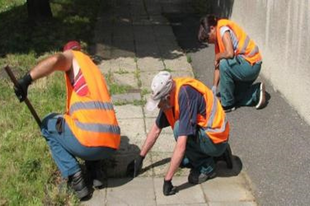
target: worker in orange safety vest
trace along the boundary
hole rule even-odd
[[[215,177],[215,158],[224,155],[225,161],[231,163],[231,155],[228,143],[229,135],[229,124],[220,103],[215,95],[209,88],[199,81],[195,79],[186,77],[173,79],[170,73],[166,71],[161,71],[154,77],[151,85],[152,93],[146,107],[150,112],[157,107],[161,110],[149,132],[138,157],[128,165],[128,173],[134,177],[138,175],[145,157],[157,140],[163,128],[170,126],[173,130],[176,143],[168,171],[164,177],[163,195],[172,195],[177,192],[172,183],[172,179],[179,166],[192,168],[188,177],[188,182],[194,184],[198,184]]]
[[[81,47],[78,41],[70,41],[64,47],[63,52],[51,56],[40,62],[28,73],[22,78],[18,80],[18,85],[14,88],[16,94],[21,102],[26,98],[29,85],[34,81],[38,79],[46,76],[56,71],[64,71],[65,77],[67,94],[66,105],[66,112],[62,115],[53,113],[48,115],[42,120],[41,131],[49,146],[53,157],[63,177],[68,179],[69,183],[76,193],[79,198],[82,199],[89,196],[90,192],[85,183],[80,166],[76,158],[80,158],[84,160],[87,168],[90,173],[94,187],[103,187],[102,172],[100,166],[100,160],[108,158],[119,148],[120,140],[120,130],[104,77],[98,68],[88,56],[81,52]]]
[[[241,27],[231,20],[225,19],[219,19],[212,15],[201,18],[198,39],[202,42],[206,42],[211,44],[215,44],[215,68],[213,85],[212,89],[216,91],[218,86],[220,91],[221,103],[225,111],[228,112],[235,110],[236,107],[245,106],[255,106],[257,110],[262,108],[266,105],[265,86],[263,82],[252,85],[257,78],[260,72],[262,63],[262,58],[258,47],[254,41],[245,33]]]

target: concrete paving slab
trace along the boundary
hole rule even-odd
[[[156,44],[157,42],[158,47],[161,48],[168,50],[172,48],[173,49],[177,49],[181,50],[180,46],[178,44],[176,41],[170,38],[158,38]]]
[[[160,15],[158,15],[157,10],[156,8],[152,8],[152,10],[148,12],[150,12],[150,20],[152,21],[153,25],[168,25],[170,24],[168,20],[164,17]]]
[[[138,68],[142,71],[156,71],[158,72],[165,69],[164,65],[161,59],[159,58],[147,57],[143,57],[145,58],[139,58],[137,62],[138,66]]]
[[[92,195],[91,199],[88,200],[80,203],[81,206],[88,206],[101,205],[105,205],[107,203],[106,192],[107,194],[106,188],[99,190],[95,190]]]
[[[111,53],[112,55],[111,50],[112,52],[111,47],[112,46],[108,46],[103,43],[97,43],[96,45],[95,43],[94,50],[96,54],[97,55],[98,55],[104,58],[105,59],[110,59],[111,57]]]
[[[137,50],[136,54],[138,58],[138,60],[144,58],[149,58],[160,59],[161,55],[160,57],[160,52],[157,47],[158,46],[151,47],[153,46],[145,45],[141,46],[143,47],[138,47],[137,43],[136,45]],[[141,64],[140,65],[141,67]]]
[[[152,111],[145,110],[147,109],[145,107],[144,110],[144,114],[147,119],[150,118],[156,118],[159,112],[159,111],[160,110],[156,109]],[[150,95],[151,94],[145,94],[144,97],[145,100],[149,100],[148,99]],[[150,127],[152,125],[146,125]]]
[[[176,143],[174,139],[173,135],[169,134],[161,134],[158,138],[155,144],[152,149],[152,152],[173,152]]]
[[[200,186],[201,185],[189,185],[189,184],[185,186],[187,188],[180,188],[179,192],[172,196],[164,196],[163,193],[162,189],[163,185],[163,178],[155,178],[154,180],[156,196],[156,201],[158,205],[168,205],[172,204],[177,205],[186,205],[197,204],[201,204],[205,203],[205,198]],[[184,186],[187,182],[187,178],[185,177],[175,177],[174,179],[173,177],[173,182],[174,186],[179,186],[177,187]]]
[[[127,93],[125,94],[117,94],[112,96],[112,103],[115,105],[121,105],[130,104],[134,104],[135,101],[140,101],[141,99],[141,94],[139,93]]]
[[[121,56],[124,57],[130,57],[134,58],[136,56],[134,50],[134,46],[129,46],[125,48],[126,47],[122,46],[118,48],[114,48],[112,49],[111,58],[117,58]],[[122,49],[119,49],[120,48]]]
[[[175,36],[172,29],[170,25],[155,25],[154,27],[155,35],[158,37],[171,38],[169,39],[176,41]]]
[[[133,25],[136,26],[136,25],[143,26],[141,25],[145,26],[149,26],[153,24],[152,21],[151,22],[148,16],[144,16],[144,18],[141,18],[141,16],[134,16],[132,17],[133,21]]]
[[[171,44],[160,44],[162,45],[158,45],[159,50],[162,58],[164,59],[168,59],[172,60],[178,57],[184,56],[184,54],[182,50],[181,50],[179,46]]]
[[[255,200],[255,199],[252,194],[250,189],[249,184],[244,176],[244,175],[241,174],[235,177],[217,177],[202,184],[201,184],[204,192],[209,202],[251,202]]]
[[[112,43],[112,32],[110,31],[106,32],[108,31],[104,32],[107,34],[102,34],[102,32],[95,32],[94,35],[94,40],[95,42],[99,42],[103,43],[107,45],[111,45]]]
[[[129,120],[136,119],[142,119],[143,117],[142,109],[141,106],[130,105],[129,103],[129,105],[115,106],[114,107],[116,114],[118,120],[129,119]]]
[[[115,37],[123,37],[128,36],[133,37],[133,29],[132,25],[124,25],[120,27],[115,27],[113,31],[114,38]]]
[[[209,202],[208,205],[211,206],[257,206],[257,203],[255,202]]]
[[[160,204],[160,206],[208,206],[208,204],[206,203],[196,203],[192,204]]]
[[[124,205],[151,206],[156,205],[153,182],[152,178],[136,178],[130,181],[129,181],[125,179],[115,179],[112,181],[109,180],[109,183],[107,191],[107,205],[111,206],[116,205],[114,206]]]
[[[99,65],[100,71],[105,75],[107,75],[109,72],[111,68],[111,60],[103,60]]]
[[[157,70],[144,70],[146,71],[141,71],[140,77],[141,76],[143,76],[143,78],[141,78],[141,84],[142,82],[141,89],[145,89],[151,93],[151,83],[155,75],[159,73],[159,71],[160,71],[162,70],[155,71]],[[161,69],[164,70],[164,67]],[[147,98],[148,98],[147,94],[146,97]]]
[[[130,51],[134,53],[135,51],[135,44],[134,39],[130,38],[123,38],[123,39],[121,38],[117,39],[113,37],[113,48],[114,50],[118,49],[121,50]],[[114,58],[122,57],[122,56],[117,56]],[[127,57],[128,56],[124,56],[123,57]],[[131,57],[130,55],[129,57]]]
[[[176,71],[174,72],[175,71],[171,72],[171,74],[173,78],[178,77],[194,77],[194,75],[192,71]]]
[[[138,82],[136,77],[134,73],[121,73],[113,72],[113,80],[119,85],[126,85],[136,89],[138,89]],[[122,72],[124,71],[122,70],[117,70]]]
[[[152,126],[156,119],[157,118],[145,118],[146,130],[147,134],[149,132]],[[161,136],[163,134],[167,135],[171,135],[172,139],[173,137],[173,131],[171,127],[169,126],[170,127],[163,128],[161,132]],[[157,115],[159,111],[157,110],[155,117],[157,117]]]
[[[173,153],[174,152],[156,152],[152,150],[151,153],[153,165],[153,170],[155,178],[156,177],[164,177],[166,174],[168,170],[170,163],[171,157]],[[178,169],[175,174],[175,177],[185,176],[188,177],[190,170],[187,168],[178,168]]]
[[[157,177],[164,177],[168,169],[170,163],[171,155],[172,157],[172,152],[155,152],[151,151],[151,153],[153,165],[154,176]]]
[[[164,63],[166,67],[167,70],[168,68],[174,71],[190,71],[191,73],[192,68],[190,64],[187,61],[187,60],[186,56],[182,55],[184,56],[179,56],[178,58],[172,59],[164,59]]]
[[[140,25],[137,25],[133,26],[133,29],[135,37],[137,40],[138,41],[142,38],[146,38],[147,40],[147,36],[149,38],[153,36],[154,37],[153,27],[151,26]]]
[[[142,119],[118,119],[118,122],[121,129],[121,135],[123,136],[127,136],[130,140],[130,142],[139,146],[141,146],[145,139],[146,135],[144,131],[144,120]]]
[[[110,61],[111,65],[111,71],[114,72],[120,73],[129,72],[135,72],[137,68],[136,61],[135,63],[135,58],[130,57],[124,58],[126,57],[120,57],[113,59]]]

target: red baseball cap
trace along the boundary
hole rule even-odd
[[[72,50],[76,50],[80,51],[81,50],[81,46],[79,42],[75,41],[70,41],[68,42],[64,45],[63,50],[64,51],[72,49]]]

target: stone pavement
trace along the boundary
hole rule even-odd
[[[219,161],[217,171],[218,177],[199,185],[192,185],[187,182],[188,169],[179,169],[173,179],[173,184],[178,187],[179,192],[173,196],[165,197],[162,192],[163,178],[168,167],[175,143],[171,128],[164,129],[158,140],[144,161],[142,174],[134,179],[125,178],[125,173],[128,163],[137,156],[149,130],[155,119],[158,111],[150,113],[144,110],[144,104],[150,92],[150,86],[153,76],[162,70],[170,71],[174,77],[181,76],[194,76],[193,71],[188,58],[178,46],[170,24],[162,13],[184,10],[191,12],[190,0],[183,0],[181,8],[174,3],[181,0],[105,0],[102,5],[95,32],[93,53],[103,58],[99,66],[106,78],[110,83],[110,91],[126,88],[129,93],[112,95],[112,98],[121,130],[122,139],[120,149],[110,162],[106,163],[106,172],[108,176],[106,187],[100,190],[95,190],[91,199],[82,203],[82,205],[205,205],[257,205],[252,192],[250,180],[242,169],[242,163],[238,157],[234,155],[234,168],[230,170],[226,169],[225,163]]]

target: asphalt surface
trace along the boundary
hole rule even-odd
[[[263,110],[257,110],[253,107],[242,107],[228,114],[231,127],[230,143],[232,148],[233,154],[239,157],[243,164],[243,168],[250,177],[258,205],[310,205],[310,199],[309,193],[310,189],[310,140],[309,136],[310,130],[310,126],[306,123],[280,94],[272,88],[271,83],[266,81],[262,76],[256,81],[264,81],[266,84],[266,88],[268,100],[268,104]],[[191,59],[191,64],[194,70],[195,77],[211,87],[213,78],[214,47],[200,45],[197,41],[197,34],[199,22],[199,16],[193,13],[168,13],[164,15],[169,19],[179,44]]]

